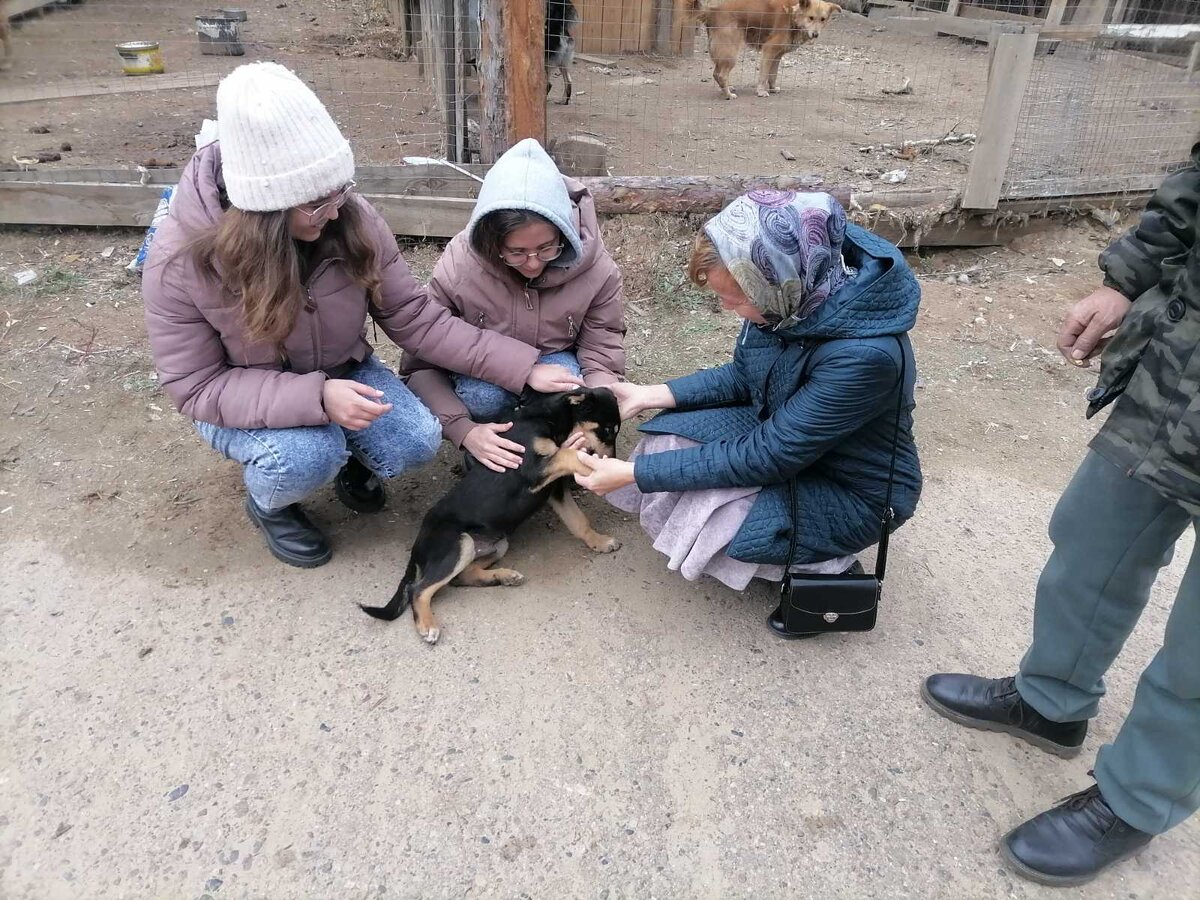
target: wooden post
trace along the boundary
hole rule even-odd
[[[1110,19],[1110,24],[1124,24],[1129,4],[1129,0],[1117,0],[1113,7]]]
[[[960,5],[960,0],[948,0],[945,14],[952,17],[958,16]]]
[[[1061,25],[1068,5],[1068,0],[1052,0],[1047,13],[1045,22],[1047,26],[1057,26]]]
[[[1107,13],[1110,0],[1081,0],[1072,20],[1073,25],[1099,24],[1104,22]]]
[[[546,82],[544,52],[544,0],[482,0],[483,19],[481,32],[480,75],[482,100],[481,151],[484,163],[491,164],[508,149],[520,140],[531,137],[544,144],[546,127]]]
[[[978,137],[964,190],[962,207],[972,209],[995,209],[1000,199],[1003,181],[1016,132],[1019,113],[1030,73],[1038,38],[1036,33],[998,33],[995,39],[995,51],[988,77],[988,84]]]

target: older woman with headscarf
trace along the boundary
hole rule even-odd
[[[790,555],[794,572],[826,574],[862,570],[854,555],[877,542],[895,447],[895,470],[891,502],[894,528],[912,516],[920,494],[921,473],[911,425],[916,368],[908,333],[916,319],[921,289],[897,248],[847,220],[842,207],[828,194],[756,191],[738,198],[708,222],[696,240],[688,269],[691,280],[716,292],[723,308],[744,319],[732,362],[656,385],[614,384],[625,419],[649,409],[666,410],[641,427],[645,435],[628,461],[580,456],[591,472],[576,481],[628,512],[636,512],[670,567],[691,581],[708,574],[736,590],[744,590],[754,577],[779,582]],[[778,608],[767,622],[780,637],[800,637],[787,631]]]

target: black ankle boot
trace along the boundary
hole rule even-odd
[[[777,637],[787,640],[799,640],[817,637],[820,633],[808,632],[791,632],[787,630],[783,617],[782,605],[780,605],[768,616],[767,623],[769,628]],[[839,574],[864,574],[864,569],[859,561],[855,560],[853,564]]]
[[[383,509],[386,502],[386,495],[381,482],[373,472],[352,456],[339,473],[335,480],[335,494],[342,503],[350,509],[360,513],[374,513]]]
[[[1134,828],[1116,815],[1101,795],[1098,784],[1066,798],[1053,808],[1042,813],[1009,832],[1001,841],[1001,856],[1019,875],[1039,883],[1054,886],[1074,886],[1090,881],[1108,867],[1137,853],[1151,841],[1153,836]]]
[[[1071,758],[1079,753],[1088,729],[1087,720],[1059,723],[1045,718],[1023,700],[1015,687],[1015,678],[988,679],[966,674],[936,674],[928,678],[922,686],[922,697],[932,709],[952,721],[968,727],[1011,734],[1041,749],[1063,758]]]
[[[314,568],[328,563],[333,553],[324,535],[307,518],[297,503],[276,511],[263,511],[248,494],[245,507],[250,520],[263,532],[269,551],[279,560],[290,565],[303,568]]]

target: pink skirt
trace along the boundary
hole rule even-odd
[[[668,568],[695,582],[705,575],[715,578],[734,590],[744,590],[754,577],[777,582],[783,577],[783,566],[748,563],[730,558],[725,551],[748,515],[761,488],[726,488],[673,492],[644,493],[634,484],[608,494],[606,499],[619,510],[639,516],[640,524],[653,541],[653,547],[668,557]],[[696,442],[674,435],[649,435],[640,440],[630,456],[631,461],[639,455],[696,447]],[[842,572],[855,562],[853,555],[820,562],[794,566],[792,571],[797,573],[826,574]]]

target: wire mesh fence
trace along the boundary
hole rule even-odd
[[[1035,197],[1151,190],[1169,173],[1187,164],[1190,147],[1200,138],[1200,85],[1178,66],[1095,42],[1063,42],[1052,48],[1056,51],[1035,56],[1022,102],[1003,188],[1004,197]]]
[[[1065,24],[1082,19],[1159,24],[1200,22],[1200,0],[985,0],[970,5],[960,0],[844,0],[847,11],[820,22],[819,4],[793,5],[777,26],[749,28],[702,11],[723,5],[720,0],[545,0],[546,142],[579,137],[603,146],[601,175],[810,174],[857,187],[959,188],[973,161],[972,135],[980,130],[989,76],[988,40],[901,29],[890,16],[913,17],[937,8],[968,20],[1021,22],[1060,13]],[[12,70],[0,74],[0,166],[111,167],[185,163],[203,119],[215,117],[215,89],[220,77],[242,62],[267,59],[287,64],[309,82],[350,138],[360,164],[394,164],[415,156],[479,161],[481,109],[481,0],[235,0],[237,8],[213,9],[213,1],[47,0],[48,16],[24,15],[14,23]],[[1183,162],[1195,132],[1200,90],[1186,72],[1189,44],[1106,41],[1063,41],[1040,49],[1029,76],[1004,183],[1004,196],[1044,196],[1048,185],[1091,191],[1139,189]],[[156,42],[165,72],[154,76],[123,75],[117,43]],[[715,60],[729,57],[729,97],[714,79]],[[766,45],[779,38],[786,46],[773,78]],[[27,11],[37,0],[6,0]]]

